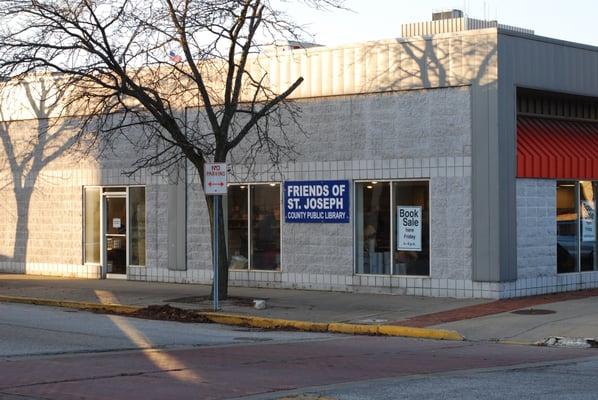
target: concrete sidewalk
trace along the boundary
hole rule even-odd
[[[338,322],[362,324],[388,324],[456,330],[471,340],[508,340],[532,342],[555,336],[598,337],[598,290],[494,301],[490,300],[439,298],[294,290],[251,288],[230,288],[229,294],[234,298],[222,303],[222,312],[271,318],[329,323]],[[206,299],[210,290],[210,286],[200,285],[139,282],[120,280],[88,280],[22,275],[0,274],[0,296],[30,297],[54,300],[140,306],[169,304],[175,307],[211,311],[211,302]],[[555,312],[547,314],[517,315],[511,311],[530,308],[541,309]],[[257,310],[250,306],[252,299],[267,299],[267,309]]]
[[[402,320],[424,314],[435,313],[471,305],[487,303],[487,300],[432,298],[370,294],[359,294],[318,291],[231,287],[228,294],[236,299],[225,301],[221,303],[223,312],[275,318],[322,322],[386,323]],[[121,280],[91,280],[8,274],[0,274],[0,295],[89,302],[94,303],[107,303],[138,306],[169,304],[175,307],[211,311],[212,301],[189,302],[194,297],[208,297],[211,287],[204,285],[141,282]],[[257,310],[250,305],[252,299],[266,299],[267,309]]]
[[[434,325],[427,325],[431,328],[456,330],[469,340],[494,340],[520,342],[538,342],[550,337],[583,338],[598,339],[598,296],[594,295],[588,297],[529,306],[525,309],[530,309],[551,312],[547,314],[515,314],[511,312],[507,312],[475,318]]]

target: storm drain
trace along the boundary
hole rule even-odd
[[[386,323],[389,321],[387,319],[373,318],[368,318],[366,319],[356,320],[355,323],[360,324],[381,324]]]
[[[528,309],[524,309],[510,312],[513,314],[522,315],[543,315],[552,314],[556,313],[556,311],[545,309],[537,309],[532,308]]]
[[[236,341],[247,342],[266,342],[274,340],[270,338],[250,337],[235,337],[232,339]]]

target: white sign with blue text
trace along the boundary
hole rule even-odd
[[[421,245],[422,243],[421,237],[422,217],[422,207],[418,206],[397,206],[397,250],[404,251],[422,251]]]
[[[285,222],[290,223],[348,223],[350,219],[349,206],[349,180],[320,180],[318,181],[286,181],[284,184],[284,196]]]

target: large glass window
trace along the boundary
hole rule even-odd
[[[557,232],[557,273],[563,273],[598,270],[598,250],[596,238],[595,194],[598,187],[598,183],[590,181],[558,181],[557,186],[557,202],[556,206]]]
[[[390,246],[391,224],[390,201],[390,184],[386,182],[357,182],[356,187],[356,247],[357,273],[366,274],[390,274]]]
[[[395,251],[393,259],[393,274],[404,275],[429,275],[429,198],[428,182],[405,181],[393,183],[394,202],[393,211],[395,226]]]
[[[280,184],[274,184],[251,185],[234,185],[229,187],[227,199],[228,203],[227,208],[228,212],[227,221],[228,248],[230,257],[230,269],[280,270]]]
[[[381,182],[356,182],[356,214],[355,218],[356,230],[356,273],[363,274],[429,275],[429,182],[423,181]]]
[[[248,213],[248,197],[249,189],[245,184],[238,186],[229,186],[227,198],[228,204],[228,219],[227,223],[228,227],[228,251],[230,260],[229,264],[229,268],[234,269],[247,269],[249,265],[248,250],[249,246],[248,237],[249,232],[248,228],[249,224]]]
[[[557,273],[578,272],[578,247],[579,243],[578,236],[579,229],[578,225],[577,208],[577,186],[575,182],[569,182],[559,181],[557,184],[556,219],[557,227]]]
[[[256,269],[273,270],[280,270],[280,186],[276,184],[268,185],[251,185],[250,190],[251,224],[251,247],[252,267]]]
[[[129,252],[129,261],[130,265],[141,266],[145,266],[145,242],[146,232],[145,187],[129,187],[129,217],[130,221],[129,226],[130,241]]]
[[[84,211],[85,215],[84,220],[84,263],[96,264],[100,263],[100,204],[100,188],[91,187],[84,189]]]
[[[587,271],[598,270],[597,265],[598,258],[597,256],[596,228],[595,207],[595,194],[598,183],[589,181],[581,181],[579,184],[579,194],[580,198],[579,211],[580,239],[580,267],[581,271]]]

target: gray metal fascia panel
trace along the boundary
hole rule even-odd
[[[473,263],[472,278],[476,281],[486,281],[497,282],[501,280],[502,254],[505,233],[509,230],[504,227],[501,203],[503,199],[501,192],[500,149],[501,145],[498,133],[498,83],[495,75],[494,79],[472,80],[472,207]],[[486,49],[482,54],[487,57],[476,61],[478,68],[484,68],[487,63],[496,61],[498,55],[497,40],[492,45],[494,49]]]
[[[497,110],[498,142],[499,147],[498,152],[499,193],[500,221],[500,261],[499,281],[513,281],[517,279],[517,249],[516,168],[516,89],[513,83],[512,70],[503,57],[504,46],[499,35],[498,46],[501,51],[499,55],[498,64],[499,77],[498,82]]]

